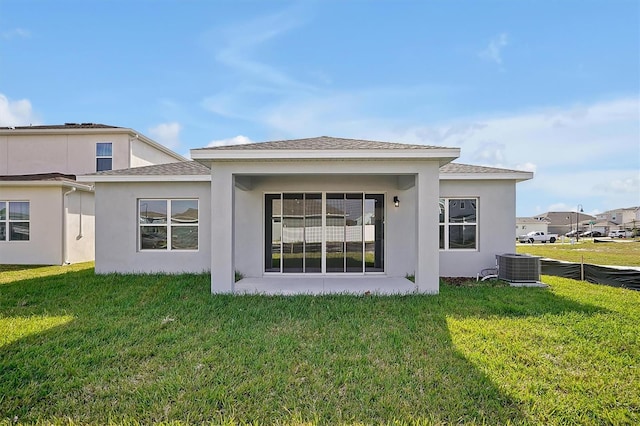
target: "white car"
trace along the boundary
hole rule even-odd
[[[612,238],[624,238],[631,237],[631,233],[630,231],[622,230],[615,230],[610,232],[609,232],[608,236]]]

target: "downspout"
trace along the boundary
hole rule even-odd
[[[67,206],[68,195],[76,191],[76,187],[72,187],[71,189],[63,194],[63,204],[62,213],[63,217],[62,236],[62,255],[63,253],[62,265],[67,265],[70,263],[68,257],[68,247],[66,239],[67,235],[68,219],[68,212],[67,214],[68,204]]]
[[[79,232],[76,238],[76,240],[83,238],[83,217],[82,196],[82,192],[80,192],[79,195]]]

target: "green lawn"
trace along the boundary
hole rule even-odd
[[[581,262],[599,265],[640,266],[640,239],[635,241],[631,240],[600,243],[595,243],[590,240],[582,240],[575,244],[562,243],[546,244],[518,244],[516,249],[518,253],[525,253],[560,260],[572,262]]]
[[[640,422],[640,293],[545,276],[551,289],[442,285],[440,295],[383,297],[366,296],[280,297],[209,295],[209,275],[94,276],[92,264],[0,271],[0,422],[60,423],[153,422],[297,424],[463,423],[478,424],[635,424]]]

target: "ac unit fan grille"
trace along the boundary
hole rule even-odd
[[[508,254],[496,255],[498,267],[498,278],[510,282],[538,282],[540,279],[540,275],[541,265],[539,257],[513,253],[515,254]]]

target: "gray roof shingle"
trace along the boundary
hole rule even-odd
[[[426,145],[385,142],[355,139],[340,138],[325,136],[321,137],[298,139],[261,142],[239,145],[230,145],[226,146],[198,148],[197,150],[362,150],[417,149],[421,150],[428,149],[441,149],[442,147]]]
[[[21,175],[0,175],[0,181],[76,181],[76,176],[74,175],[58,173],[54,172],[54,173],[27,174]]]
[[[98,173],[89,174],[86,176],[116,176],[120,175],[125,176],[177,176],[184,175],[188,176],[193,175],[210,175],[211,171],[210,168],[196,161],[188,161],[184,162],[180,162],[131,168],[98,172]]]
[[[0,129],[6,130],[10,129],[13,130],[25,130],[29,129],[38,130],[56,130],[79,129],[116,129],[122,127],[106,125],[97,123],[66,123],[62,125],[46,125],[24,126],[4,127],[0,127]]]
[[[209,167],[197,161],[186,161],[159,165],[155,165],[108,171],[99,172],[88,175],[105,176],[176,176],[185,175],[187,176],[210,175],[211,171]],[[440,174],[469,173],[475,174],[508,173],[520,173],[523,171],[471,165],[456,163],[450,163],[440,167]]]
[[[524,171],[517,170],[498,168],[481,166],[471,165],[459,163],[449,163],[440,167],[440,173],[448,173],[452,174],[463,173],[480,173],[484,174],[497,173],[521,173]]]

